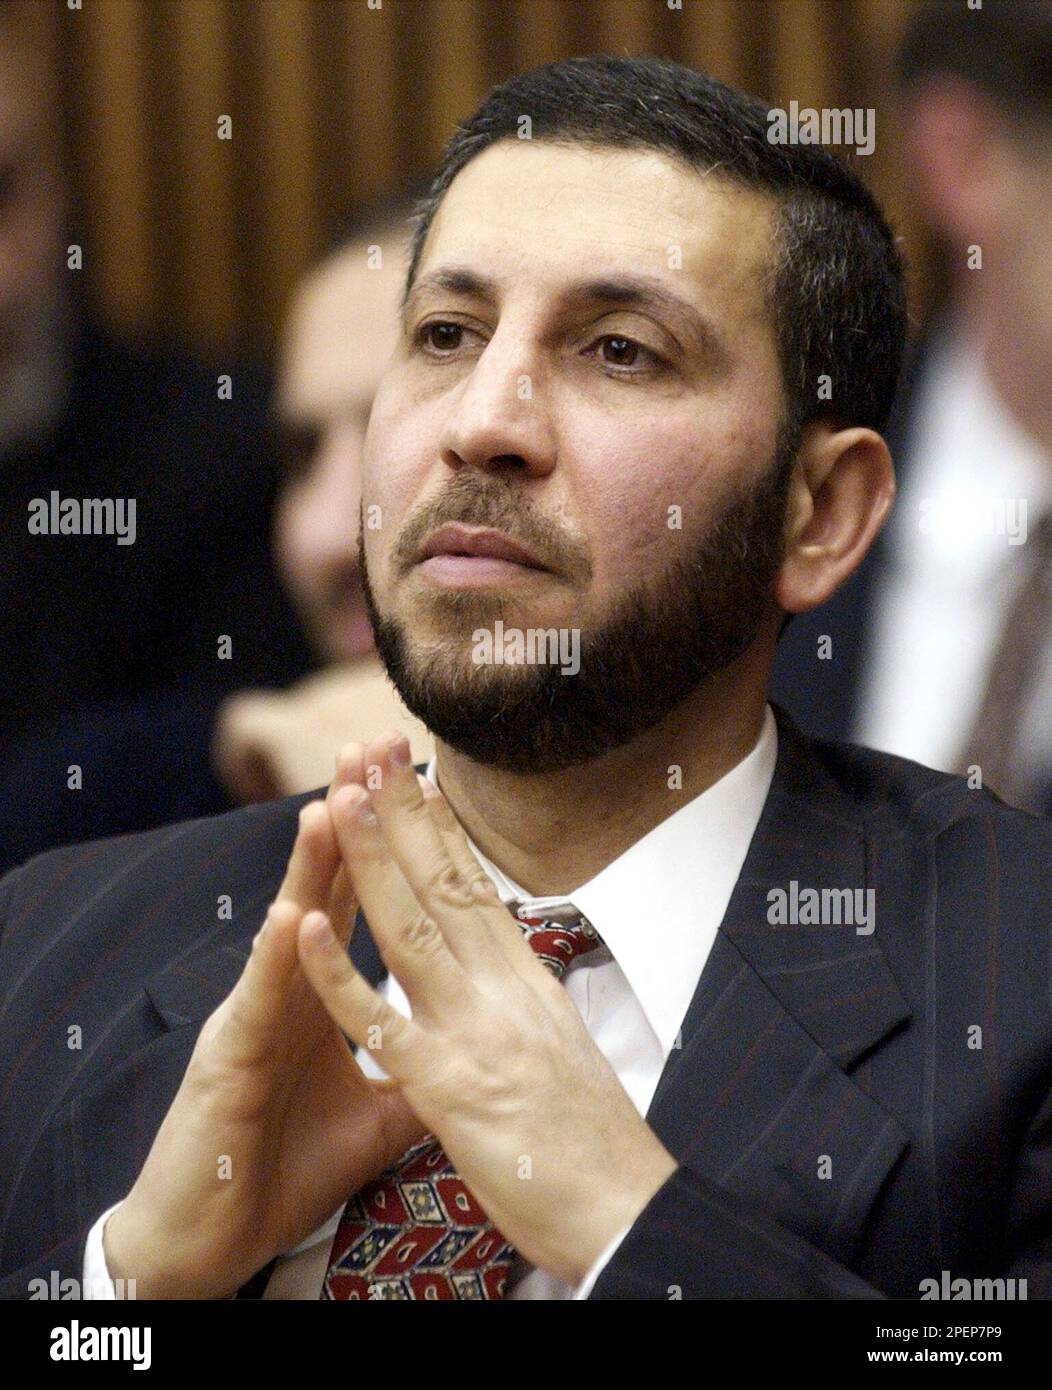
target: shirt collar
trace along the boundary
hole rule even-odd
[[[655,827],[572,894],[533,898],[469,841],[470,846],[505,903],[522,903],[533,915],[571,902],[599,932],[635,994],[667,1057],[673,1046],[738,878],[767,796],[777,758],[777,728],[771,708],[767,705],[761,733],[751,752],[722,778]],[[431,759],[425,775],[435,783],[437,757]],[[661,950],[652,949],[659,933]]]

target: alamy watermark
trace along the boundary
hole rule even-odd
[[[119,1278],[113,1280],[103,1277],[83,1281],[75,1276],[62,1277],[57,1270],[50,1270],[47,1278],[39,1276],[28,1281],[29,1300],[70,1301],[115,1299],[119,1301],[136,1299],[136,1280]]]
[[[1026,1278],[952,1278],[950,1271],[943,1269],[939,1279],[932,1277],[922,1279],[919,1284],[921,1300],[950,1300],[1024,1301],[1028,1299]]]
[[[28,530],[31,535],[115,535],[118,545],[130,545],[136,541],[136,498],[62,498],[57,490],[52,490],[47,498],[33,498],[28,505]]]
[[[861,157],[873,153],[875,141],[875,108],[801,108],[794,99],[787,108],[769,108],[767,139],[770,144],[821,144],[825,146],[851,146]]]
[[[1023,545],[1027,539],[1028,503],[1025,497],[1014,498],[988,494],[975,495],[950,491],[921,499],[918,503],[918,527],[922,535],[948,536],[955,539],[980,535],[1003,536],[1011,546]]]
[[[559,665],[563,675],[574,675],[580,671],[580,629],[532,628],[528,629],[506,628],[501,620],[497,620],[492,632],[488,629],[477,629],[472,633],[473,660],[476,665]]]
[[[73,1320],[69,1326],[57,1326],[51,1330],[50,1358],[54,1361],[118,1361],[131,1362],[134,1370],[150,1369],[152,1362],[152,1331],[151,1327],[105,1327],[81,1326],[79,1320]]]
[[[767,920],[771,925],[810,925],[825,926],[853,925],[857,935],[871,935],[875,928],[875,889],[801,887],[797,880],[790,880],[787,889],[775,888],[767,892],[768,905]]]

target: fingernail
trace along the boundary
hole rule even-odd
[[[403,767],[409,765],[411,758],[409,740],[403,735],[398,741],[391,746],[390,753],[391,760],[395,763]]]

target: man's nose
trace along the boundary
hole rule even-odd
[[[464,463],[480,469],[513,468],[540,476],[551,471],[555,461],[555,436],[541,354],[526,333],[498,328],[452,396],[441,443],[443,458],[450,464]]]

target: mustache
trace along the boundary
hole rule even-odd
[[[505,533],[529,548],[549,570],[585,582],[590,578],[592,569],[586,549],[580,542],[560,532],[522,503],[521,495],[510,494],[504,489],[480,488],[465,476],[455,480],[440,496],[425,504],[405,522],[395,546],[394,561],[397,571],[404,573],[412,567],[426,537],[443,524],[455,524],[488,527]]]

